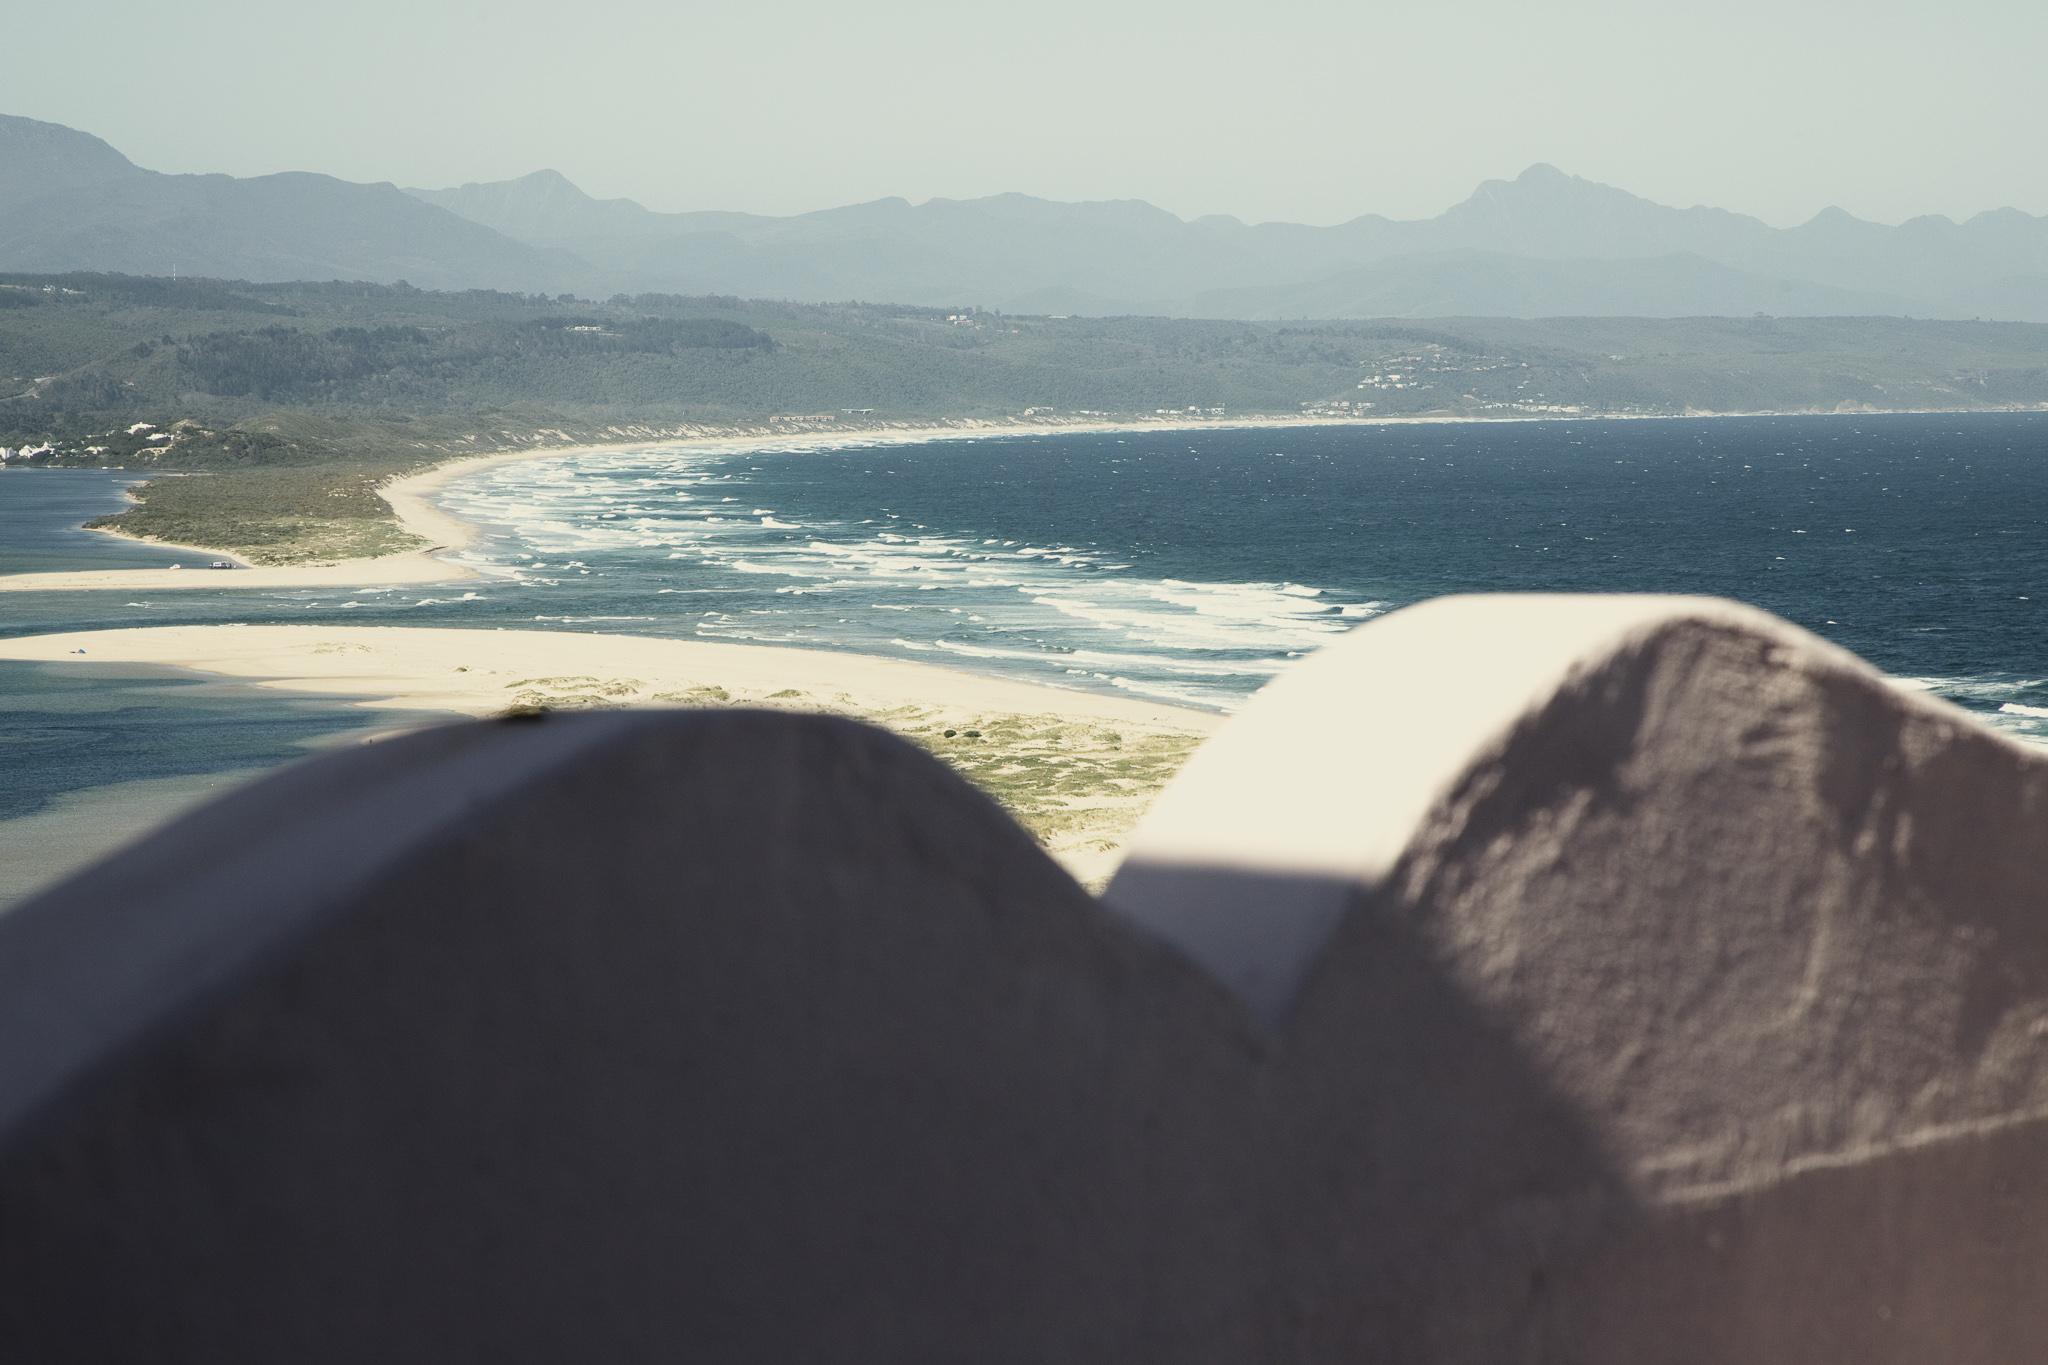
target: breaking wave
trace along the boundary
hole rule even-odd
[[[808,519],[745,496],[744,474],[718,453],[652,452],[500,466],[449,486],[440,498],[449,511],[491,529],[466,556],[474,567],[542,592],[590,593],[599,600],[578,603],[577,620],[641,619],[633,611],[659,611],[657,624],[702,638],[828,645],[867,652],[943,654],[962,666],[1194,705],[1229,708],[1286,664],[1387,608],[1378,600],[1346,600],[1326,586],[1288,581],[1209,581],[1145,575],[1127,551],[1047,539],[1030,542],[937,530],[895,515],[838,520]]]

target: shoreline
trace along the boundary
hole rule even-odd
[[[251,568],[243,557],[233,552],[222,549],[161,540],[135,535],[116,527],[85,525],[78,528],[90,533],[107,536],[135,544],[184,553],[203,559],[226,559],[235,564],[237,568]],[[150,572],[145,567],[132,570],[109,570],[103,572]]]
[[[0,639],[0,660],[49,666],[122,664],[171,669],[292,694],[338,699],[370,710],[474,718],[600,707],[742,707],[846,715],[881,726],[927,749],[1006,807],[1079,881],[1098,886],[1113,872],[1125,839],[1154,796],[1197,745],[1227,720],[1222,714],[957,670],[925,663],[824,650],[576,632],[429,627],[217,624],[60,632]]]
[[[131,543],[213,559],[225,558],[241,568],[250,567],[240,555],[215,548],[161,540],[136,535],[116,527],[95,525],[88,523],[77,528],[90,533],[108,536]],[[148,477],[138,477],[134,482],[122,487],[122,495],[132,507],[141,505],[134,493],[134,487],[148,481]]]
[[[241,566],[223,579],[204,569],[195,580],[186,569],[137,568],[48,571],[0,575],[0,592],[224,589],[452,584],[480,579],[475,570],[437,558],[470,545],[479,528],[438,508],[429,495],[456,478],[505,464],[647,450],[741,454],[763,451],[818,451],[875,445],[922,444],[949,440],[1143,432],[1179,432],[1468,421],[1464,418],[1245,417],[1234,419],[1025,423],[966,419],[953,423],[781,432],[745,427],[597,442],[534,446],[451,458],[387,482],[378,489],[403,531],[427,543],[423,549],[314,565],[248,566],[232,550],[155,541],[109,528],[87,528],[142,544],[187,551],[209,559],[229,559]]]
[[[456,478],[502,464],[646,450],[742,454],[764,451],[812,451],[973,439],[1159,432],[1249,431],[1306,428],[1452,425],[1603,421],[1673,421],[1777,417],[1852,417],[1948,415],[1944,409],[1868,411],[1526,414],[1495,416],[1250,416],[1234,418],[1066,422],[1035,422],[962,419],[957,422],[779,433],[753,426],[598,442],[535,446],[451,458],[384,484],[377,491],[391,507],[401,529],[427,543],[423,549],[314,565],[247,566],[234,551],[151,540],[109,528],[86,528],[132,541],[237,563],[236,570],[138,568],[48,571],[0,575],[0,592],[155,591],[454,584],[480,579],[477,571],[438,557],[469,546],[479,529],[437,507],[429,495]],[[2028,406],[1961,410],[1973,413],[2042,411]]]
[[[763,689],[759,702],[808,710],[817,699],[874,711],[909,705],[1034,715],[1143,727],[1208,731],[1227,719],[1223,713],[1101,692],[1079,690],[885,656],[767,644],[712,642],[645,635],[438,626],[254,625],[221,623],[61,631],[0,638],[0,662],[127,664],[185,669],[288,692],[343,698],[374,709],[434,711],[484,718],[529,703],[536,696],[571,707],[590,703],[598,690],[609,705],[661,703],[672,693],[717,686],[733,693]],[[804,698],[775,696],[795,688]]]

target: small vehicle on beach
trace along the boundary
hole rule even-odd
[[[215,560],[210,563],[209,568],[217,570],[227,570],[240,567],[232,561],[224,560]]]

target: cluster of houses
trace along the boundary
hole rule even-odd
[[[1366,362],[1374,371],[1358,380],[1357,389],[1364,390],[1393,391],[1430,388],[1432,379],[1447,375],[1475,375],[1509,369],[1528,369],[1527,363],[1492,357],[1469,359],[1457,356],[1440,343],[1426,343],[1415,352]],[[1521,387],[1527,387],[1527,378],[1521,380]]]
[[[1002,327],[1003,318],[1000,312],[985,312],[979,309],[947,314],[943,320],[950,326],[984,330],[992,324],[1011,335],[1018,335],[1021,329],[1015,326]]]
[[[1361,367],[1371,370],[1357,381],[1356,389],[1384,394],[1408,390],[1419,394],[1444,387],[1444,381],[1455,376],[1459,382],[1447,392],[1457,395],[1455,403],[1446,398],[1438,407],[1526,415],[1578,416],[1585,410],[1582,405],[1561,402],[1532,387],[1529,363],[1498,357],[1459,356],[1440,344],[1428,343],[1413,353],[1364,361]],[[1303,407],[1317,409],[1316,415],[1339,415],[1346,407],[1355,412],[1373,408],[1372,402],[1329,401]],[[1518,372],[1479,383],[1475,377],[1503,371]],[[1413,401],[1396,405],[1402,410],[1416,411]]]
[[[1302,415],[1310,417],[1348,417],[1364,415],[1374,408],[1374,403],[1363,400],[1334,399],[1305,402],[1300,405]]]
[[[40,460],[51,461],[61,454],[81,454],[95,458],[108,454],[112,447],[102,444],[92,444],[61,452],[53,442],[45,441],[40,444],[12,448],[0,445],[0,465],[21,465]],[[146,457],[159,453],[177,440],[175,429],[160,429],[155,423],[137,422],[127,427],[121,434],[132,440],[139,438],[139,448],[133,453]],[[102,434],[102,439],[113,439],[117,433],[111,431]]]

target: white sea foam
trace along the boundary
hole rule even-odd
[[[1290,581],[1214,582],[1145,575],[1133,559],[1051,538],[1030,541],[938,532],[892,512],[864,520],[797,520],[739,492],[712,503],[693,502],[688,490],[707,484],[744,484],[748,472],[716,468],[718,452],[652,452],[497,467],[444,491],[451,511],[508,533],[471,549],[469,561],[529,587],[559,588],[600,611],[552,620],[644,619],[603,614],[639,573],[645,594],[724,594],[734,610],[676,626],[735,639],[789,638],[878,648],[891,638],[868,632],[858,607],[932,622],[933,629],[898,634],[888,648],[947,654],[1006,671],[1077,677],[1093,685],[1212,706],[1244,695],[1294,658],[1386,608],[1379,600],[1342,602],[1325,586]],[[762,632],[769,618],[747,601],[776,601],[803,633]],[[593,565],[612,581],[603,589],[592,579]],[[552,565],[569,580],[537,575]],[[856,601],[862,592],[890,600]]]
[[[657,617],[646,615],[569,615],[553,616],[536,614],[532,619],[536,621],[556,623],[629,622],[653,622]]]
[[[1081,649],[1072,649],[1055,652],[1039,649],[994,647],[939,638],[932,644],[938,649],[972,658],[1037,663],[1085,664],[1097,667],[1135,667],[1186,676],[1235,677],[1248,673],[1267,674],[1276,673],[1286,666],[1284,660],[1253,660],[1224,663],[1156,654],[1126,653]]]
[[[1996,678],[1967,676],[1897,676],[1887,678],[1887,682],[1901,690],[1930,692],[1952,698],[1964,698],[1985,703],[2048,685],[2048,681],[2037,679]]]

